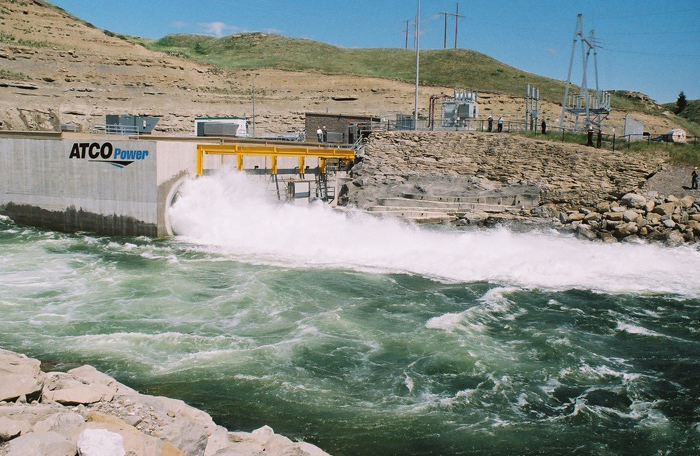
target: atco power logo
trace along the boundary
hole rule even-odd
[[[102,144],[96,142],[92,143],[74,143],[68,159],[86,159],[91,162],[97,162],[106,163],[121,168],[131,165],[134,161],[143,160],[149,155],[149,150],[126,150],[114,147],[109,141]]]

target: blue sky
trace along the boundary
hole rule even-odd
[[[597,56],[599,87],[604,90],[622,89],[643,92],[659,102],[674,102],[681,90],[690,99],[700,99],[700,0],[501,0],[421,0],[421,26],[420,49],[440,49],[444,46],[445,16],[447,12],[447,47],[454,47],[456,10],[459,3],[458,47],[476,50],[521,70],[566,81],[578,13],[582,14],[585,36],[593,29],[598,43]],[[349,48],[405,48],[406,21],[410,21],[409,48],[413,47],[412,29],[417,11],[418,0],[356,0],[352,1],[320,0],[123,0],[106,2],[90,0],[52,0],[55,4],[98,27],[117,33],[156,38],[175,33],[195,33],[215,36],[258,31],[314,40]],[[581,84],[582,54],[579,43],[576,49],[572,82]],[[588,72],[588,87],[595,87],[595,74],[591,57]]]

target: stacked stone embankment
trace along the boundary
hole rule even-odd
[[[351,170],[348,180],[341,189],[339,203],[375,214],[391,215],[426,223],[451,223],[457,225],[490,225],[501,223],[535,224],[576,231],[581,237],[609,241],[623,240],[632,236],[672,243],[700,241],[696,222],[700,221],[700,207],[693,196],[677,197],[643,190],[646,183],[663,168],[669,156],[663,152],[650,153],[625,150],[614,151],[507,134],[472,132],[380,132],[370,136],[361,159]]]
[[[625,194],[620,200],[609,202],[602,202],[593,207],[582,207],[577,210],[560,213],[559,217],[563,226],[576,232],[579,237],[587,239],[600,239],[606,242],[616,242],[620,240],[631,240],[635,238],[641,238],[652,241],[661,241],[670,245],[679,245],[685,242],[700,242],[700,202],[692,196],[686,196],[680,199],[672,195],[665,197],[655,192],[649,192],[645,195],[633,193]]]
[[[0,456],[242,456],[269,455],[328,456],[325,452],[306,442],[296,442],[277,434],[268,425],[252,432],[231,432],[216,424],[209,415],[178,400],[141,394],[89,366],[83,366],[66,372],[41,372],[40,361],[15,353],[0,349]]]

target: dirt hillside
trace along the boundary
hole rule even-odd
[[[93,125],[104,124],[105,114],[131,114],[156,116],[161,118],[155,130],[162,133],[192,133],[195,117],[253,116],[252,88],[255,75],[256,131],[279,133],[303,128],[305,112],[324,112],[357,115],[364,114],[394,118],[397,113],[411,114],[414,103],[414,88],[413,84],[384,79],[259,69],[253,70],[224,70],[150,51],[83,22],[64,12],[35,0],[1,0],[0,5],[0,130],[58,130],[61,124],[73,123],[86,132]],[[481,114],[504,115],[505,120],[519,120],[525,117],[524,99],[483,91],[480,95]],[[430,95],[452,93],[453,87],[421,87],[419,99],[419,115],[427,115]],[[668,119],[633,113],[651,131],[665,132],[674,125]],[[561,108],[555,104],[542,103],[541,108],[550,125],[555,126]],[[614,112],[605,128],[621,131],[625,112]],[[355,99],[351,101],[334,101],[333,97]]]

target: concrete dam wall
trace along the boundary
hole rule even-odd
[[[0,211],[18,223],[63,231],[91,231],[111,235],[143,235],[157,237],[167,235],[166,216],[167,196],[177,180],[195,172],[195,143],[96,137],[65,137],[59,134],[11,136],[0,136]]]
[[[7,215],[17,223],[68,232],[85,231],[108,235],[115,235],[160,237],[172,235],[168,221],[168,210],[178,187],[183,181],[195,177],[197,169],[197,144],[221,144],[224,140],[192,137],[143,137],[136,139],[121,136],[89,135],[70,133],[22,133],[0,132],[0,214]],[[231,164],[236,165],[236,156],[203,156],[205,171],[218,169]],[[244,169],[265,172],[271,161],[265,157],[245,157]],[[293,171],[298,159],[280,158],[279,166],[281,170],[288,168]],[[318,159],[307,159],[309,166],[318,166]]]

